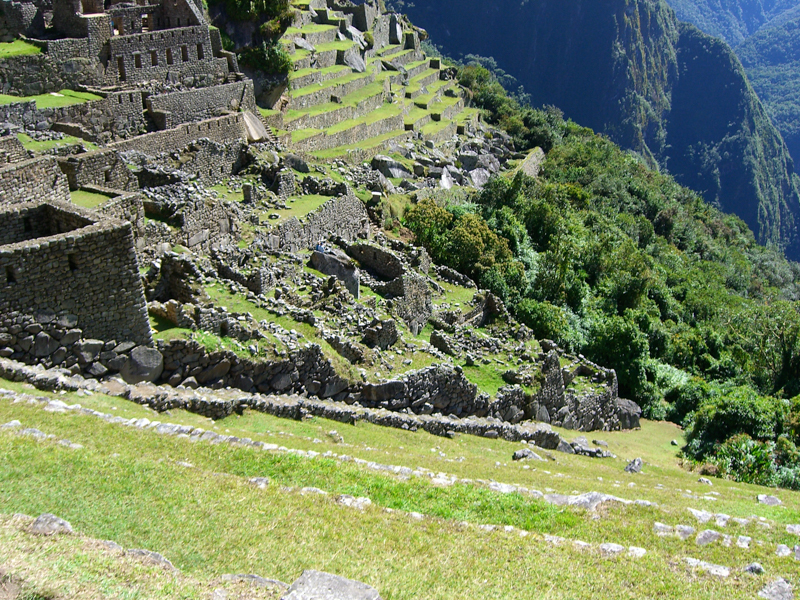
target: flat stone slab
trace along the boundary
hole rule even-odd
[[[730,574],[730,569],[721,565],[717,565],[696,559],[687,557],[685,560],[690,567],[699,569],[704,571],[711,575],[724,578],[728,577]]]
[[[757,496],[758,503],[770,506],[777,506],[782,504],[781,500],[774,496],[763,494]]]
[[[379,593],[373,588],[363,583],[347,579],[339,576],[313,570],[306,570],[290,587],[288,591],[280,600],[381,600]]]

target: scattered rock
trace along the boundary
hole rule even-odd
[[[545,461],[545,460],[533,451],[528,448],[523,448],[513,453],[512,460],[517,461],[532,459],[532,460]]]
[[[712,530],[707,529],[701,532],[697,536],[696,541],[697,545],[702,546],[718,541],[722,536],[719,532]]]
[[[764,574],[765,570],[761,564],[757,562],[753,562],[744,567],[743,571],[749,573],[757,575]]]
[[[624,470],[629,473],[640,473],[643,465],[643,462],[641,458],[636,458],[627,465]]]
[[[782,501],[776,497],[769,495],[761,494],[757,496],[758,503],[770,506],[777,506],[782,504]]]
[[[327,573],[307,569],[289,588],[286,594],[280,600],[381,600],[378,592],[373,588],[365,584]]]
[[[73,531],[71,524],[65,520],[49,513],[44,513],[37,518],[31,525],[28,531],[33,534],[49,536],[57,534],[71,534]]]
[[[705,485],[712,486],[713,484],[709,479],[702,477],[698,479],[698,483],[704,484]]]
[[[253,477],[248,480],[249,483],[259,489],[265,489],[269,486],[270,480],[268,477]]]
[[[17,420],[13,420],[0,426],[0,429],[5,429],[18,428],[22,426],[21,422]]]
[[[770,583],[758,592],[758,597],[770,600],[794,600],[793,587],[783,579],[780,578]]]
[[[131,351],[119,374],[128,384],[137,384],[143,382],[155,382],[163,371],[163,357],[159,351],[155,349],[142,346],[138,346]]]
[[[141,557],[145,558],[161,566],[170,570],[174,570],[175,568],[170,561],[158,553],[144,549],[130,549],[126,551],[126,555]]]
[[[726,567],[688,557],[684,559],[690,567],[700,569],[714,576],[725,578],[730,575],[730,569]]]

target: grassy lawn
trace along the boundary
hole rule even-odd
[[[17,137],[26,149],[37,153],[46,152],[58,147],[72,145],[82,144],[88,150],[95,150],[99,147],[95,144],[73,136],[69,136],[56,140],[38,141],[23,133],[18,133]]]
[[[0,43],[0,59],[5,58],[22,55],[32,55],[39,54],[43,51],[39,47],[19,39],[10,42]]]
[[[644,422],[641,431],[597,434],[619,458],[598,460],[559,454],[545,463],[514,463],[509,455],[522,444],[465,436],[448,439],[360,423],[354,426],[317,419],[289,421],[250,411],[216,422],[177,410],[162,416],[116,397],[63,395],[54,397],[122,417],[168,421],[297,449],[347,454],[356,458],[565,493],[596,491],[657,502],[659,508],[609,505],[593,513],[555,507],[527,495],[498,493],[480,485],[435,486],[424,478],[401,479],[350,463],[169,437],[111,424],[86,415],[49,413],[29,405],[0,400],[0,424],[13,419],[85,446],[79,451],[1,431],[0,504],[3,514],[52,512],[68,520],[80,534],[159,552],[172,561],[181,573],[154,573],[126,562],[112,565],[105,554],[95,556],[80,536],[40,540],[27,537],[8,518],[0,519],[0,553],[35,581],[68,597],[88,597],[63,592],[71,586],[106,586],[103,598],[200,598],[222,573],[252,573],[291,582],[305,569],[314,568],[357,579],[376,587],[387,600],[418,598],[751,598],[777,575],[796,581],[794,561],[775,557],[775,543],[796,543],[796,537],[785,533],[784,523],[800,522],[800,494],[780,491],[784,507],[769,508],[754,501],[761,488],[714,479],[715,502],[687,498],[687,488],[699,493],[696,475],[683,471],[669,441],[681,434],[673,424]],[[764,517],[775,520],[770,527],[729,525],[722,533],[749,535],[755,540],[750,549],[697,544],[652,534],[653,522],[684,523],[700,529],[686,508],[703,508],[737,517]],[[686,555],[737,569],[757,559],[768,574],[754,577],[735,570],[727,580],[689,571],[683,560]],[[569,540],[641,546],[649,552],[642,558],[605,558],[595,549],[576,549]],[[373,504],[362,512],[341,506],[333,500],[338,493],[369,497]],[[640,476],[622,472],[627,459],[642,456],[646,467]],[[138,595],[125,595],[113,585],[119,579],[137,583]],[[264,491],[246,484],[247,477],[266,477],[272,481]],[[510,532],[487,532],[476,526],[485,523],[518,528]],[[542,533],[568,538],[557,546],[546,542]],[[329,495],[299,493],[303,487],[318,487]],[[0,381],[0,387],[22,390],[22,384]],[[408,510],[430,516],[422,520],[409,519]],[[341,442],[327,435],[333,428],[343,437]]]
[[[103,204],[112,198],[111,197],[103,194],[80,190],[70,191],[70,195],[72,203],[84,208],[93,209]]]
[[[70,90],[62,90],[57,93],[44,94],[33,96],[23,97],[0,94],[0,104],[9,104],[17,102],[35,101],[38,109],[63,107],[102,99],[102,97],[97,95],[86,92],[81,92]]]

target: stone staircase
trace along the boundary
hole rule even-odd
[[[474,111],[466,110],[461,91],[456,82],[446,80],[439,60],[429,58],[420,50],[417,32],[403,31],[401,43],[384,43],[379,47],[362,50],[363,32],[354,29],[352,16],[325,6],[325,0],[294,0],[293,5],[297,10],[295,21],[280,40],[292,57],[294,69],[289,78],[288,102],[280,116],[283,129],[276,132],[293,151],[310,154],[318,159],[355,157],[359,160],[382,151],[389,145],[415,136],[437,143],[444,142],[457,133],[460,124],[475,116]]]

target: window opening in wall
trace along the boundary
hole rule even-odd
[[[6,275],[6,282],[7,284],[11,284],[16,282],[16,279],[14,271],[12,267],[8,265],[5,269]]]
[[[229,334],[229,329],[228,322],[223,320],[220,324],[220,337],[227,337]]]
[[[25,232],[31,232],[33,228],[32,229],[32,225],[30,217],[24,217],[23,220],[23,227]]]
[[[177,27],[180,27],[181,26],[181,22],[180,18],[177,18]]]
[[[68,254],[67,259],[68,257],[68,262],[70,271],[76,271],[77,269],[77,264],[76,259],[74,254]]]
[[[134,102],[134,96],[131,92],[131,94],[129,94],[129,99],[131,103]]]
[[[134,56],[134,64],[135,68],[140,69],[142,68],[142,64],[141,55],[140,53],[135,53]]]
[[[182,45],[181,48],[182,61],[184,62],[188,62],[189,58],[188,53],[188,49],[186,45]]]
[[[123,98],[121,94],[119,97],[118,95],[118,103],[121,104],[122,104],[123,100]]]
[[[203,44],[197,44],[197,52],[198,60],[203,60],[204,58],[204,53]]]
[[[158,66],[158,60],[157,51],[153,50],[150,51],[151,59],[151,66]]]
[[[110,169],[104,172],[104,179],[106,183],[107,183],[111,182],[112,178],[112,173]]]
[[[168,65],[172,65],[173,64],[173,60],[172,49],[167,47],[166,52],[166,60]]]
[[[126,79],[126,72],[125,68],[124,59],[122,56],[117,57],[118,66],[119,80],[124,82]]]

